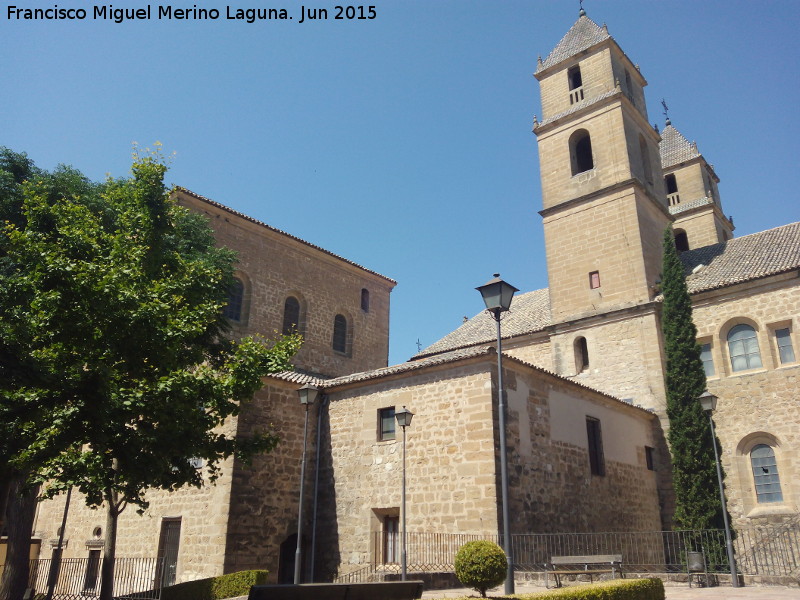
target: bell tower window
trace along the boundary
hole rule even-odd
[[[673,174],[667,174],[664,179],[667,195],[668,202],[671,207],[680,203],[680,198],[678,192],[678,187],[675,175]]]
[[[568,79],[570,94],[570,104],[576,104],[584,99],[584,95],[582,87],[582,78],[580,68],[577,64],[568,70]]]
[[[594,167],[591,139],[589,133],[584,128],[576,131],[571,135],[569,143],[572,172],[573,176],[586,171],[592,170]]]
[[[689,250],[689,246],[688,237],[686,232],[682,230],[676,230],[674,236],[676,250],[680,253]]]

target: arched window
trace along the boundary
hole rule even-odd
[[[783,500],[777,464],[773,448],[765,444],[760,444],[753,447],[750,453],[750,458],[754,479],[757,499],[758,503],[780,502]]]
[[[689,245],[687,233],[683,230],[677,229],[674,233],[675,246],[678,252],[683,252],[689,250]]]
[[[676,205],[680,203],[680,197],[678,193],[678,187],[675,175],[673,174],[669,174],[664,177],[665,186],[667,195],[668,204],[672,206]]]
[[[242,312],[244,301],[244,284],[241,279],[235,277],[233,282],[229,289],[228,296],[228,302],[223,311],[223,315],[230,320],[236,322],[242,322]]]
[[[575,65],[569,69],[567,73],[568,77],[568,82],[570,93],[570,103],[573,104],[577,103],[583,100],[584,96],[582,88],[582,77],[579,65]]]
[[[332,342],[332,347],[334,351],[344,354],[347,353],[347,341],[348,325],[346,317],[340,314],[337,314],[334,319],[334,324]]]
[[[642,162],[644,176],[647,183],[652,184],[653,180],[652,168],[649,150],[646,141],[640,133],[639,138],[640,153]]]
[[[361,293],[361,309],[365,312],[369,312],[370,298],[369,292],[366,288],[362,288]]]
[[[756,332],[750,325],[744,324],[740,324],[733,327],[728,333],[727,340],[732,368],[734,372],[757,368],[760,368],[762,365]]]
[[[588,171],[594,168],[591,139],[588,131],[581,129],[574,132],[571,136],[569,142],[571,164],[573,176],[583,172]]]
[[[300,313],[300,304],[297,298],[290,296],[285,300],[284,309],[284,313],[282,333],[286,335],[293,333],[299,333]]]
[[[589,356],[587,342],[585,337],[577,337],[574,343],[574,351],[576,366],[576,370],[578,373],[587,371],[589,367]]]

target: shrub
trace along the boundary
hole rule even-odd
[[[665,600],[665,593],[662,580],[655,578],[649,579],[630,579],[626,580],[620,579],[599,582],[594,584],[573,586],[552,591],[546,594],[537,594],[520,596],[526,600],[534,600],[541,598],[564,600]]]
[[[161,600],[220,600],[238,596],[248,595],[251,586],[266,583],[268,571],[264,570],[250,570],[237,572],[215,577],[186,582],[167,587],[162,589]]]
[[[457,577],[462,584],[479,592],[482,597],[486,597],[486,590],[502,583],[506,577],[508,565],[504,551],[495,543],[483,540],[467,542],[458,551],[455,558],[455,572]]]

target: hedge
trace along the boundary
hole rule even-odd
[[[579,585],[561,588],[549,591],[530,594],[519,594],[511,597],[501,596],[501,598],[515,598],[519,600],[548,600],[552,599],[565,600],[665,600],[665,593],[662,580],[655,578],[648,579],[620,579],[605,581],[587,585]],[[463,600],[467,600],[466,596]]]
[[[264,570],[250,570],[237,572],[215,577],[186,582],[163,588],[161,592],[161,600],[221,600],[234,597],[248,595],[250,590],[251,586],[266,584],[268,571]]]

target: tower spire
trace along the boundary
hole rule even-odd
[[[586,12],[584,9],[582,5],[583,4],[583,0],[579,0],[580,7],[579,16],[586,16]]]
[[[664,98],[662,98],[661,104],[663,108],[663,113],[665,117],[665,125],[667,126],[671,125],[671,122],[668,115],[668,110],[669,110]]]

